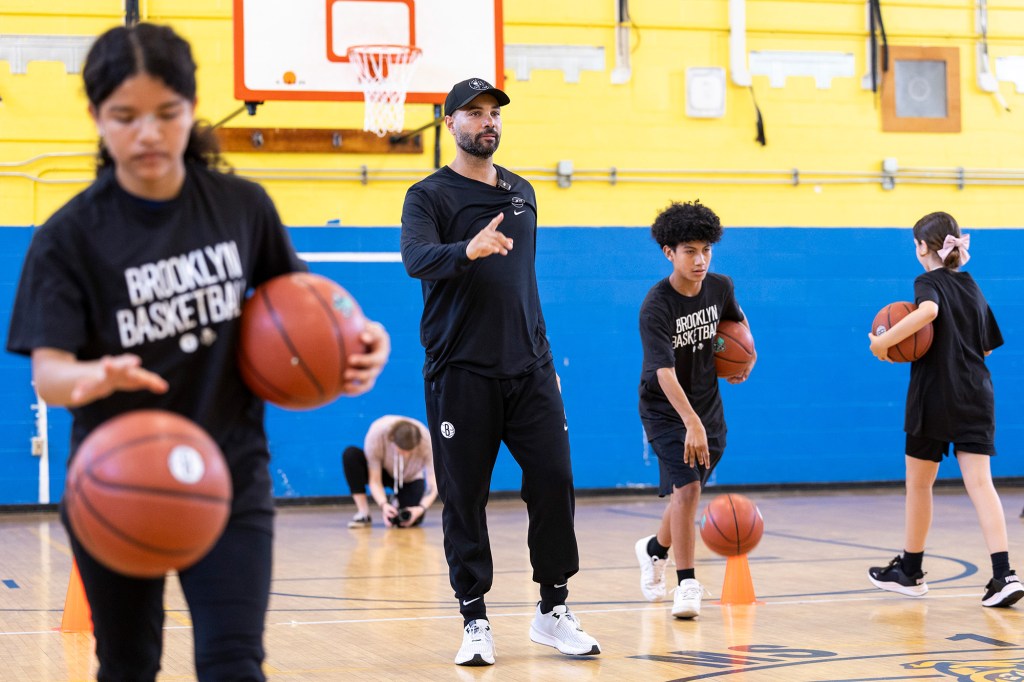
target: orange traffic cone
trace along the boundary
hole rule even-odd
[[[72,567],[60,629],[63,632],[71,632],[92,633],[93,629],[90,607],[87,600],[79,571],[76,563],[73,559]]]
[[[757,603],[746,553],[728,557],[723,588],[720,602],[724,605],[728,604],[739,605]]]

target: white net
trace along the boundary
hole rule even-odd
[[[389,132],[401,132],[404,124],[404,106],[407,90],[416,69],[421,50],[413,46],[393,45],[357,45],[349,48],[347,52],[350,63],[355,65],[359,73],[359,83],[363,90],[365,102],[364,129],[382,137]]]

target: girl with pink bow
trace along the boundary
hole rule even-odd
[[[921,598],[928,590],[922,569],[925,543],[932,519],[932,490],[940,463],[953,447],[970,498],[975,507],[994,573],[981,600],[985,607],[1008,607],[1024,597],[1024,586],[1010,566],[1005,515],[991,476],[990,460],[995,454],[994,392],[985,357],[1004,343],[997,322],[981,290],[969,273],[958,271],[969,259],[970,236],[962,233],[954,217],[940,211],[921,218],[913,228],[916,256],[926,272],[914,280],[916,308],[882,336],[869,335],[871,353],[888,362],[888,349],[932,322],[935,337],[927,353],[912,363],[906,405],[906,521],[904,551],[886,566],[869,568],[868,579],[878,588]]]

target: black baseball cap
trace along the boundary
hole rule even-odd
[[[453,115],[455,111],[466,105],[480,95],[489,94],[495,97],[500,107],[510,103],[510,98],[501,90],[493,86],[485,80],[478,78],[470,78],[454,85],[446,98],[444,108],[444,115],[449,116]]]

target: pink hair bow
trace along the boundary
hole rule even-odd
[[[944,261],[954,248],[958,248],[960,252],[960,265],[966,264],[970,257],[968,251],[970,243],[970,234],[964,234],[959,238],[952,235],[947,235],[944,240],[943,245],[937,252],[940,260]]]

